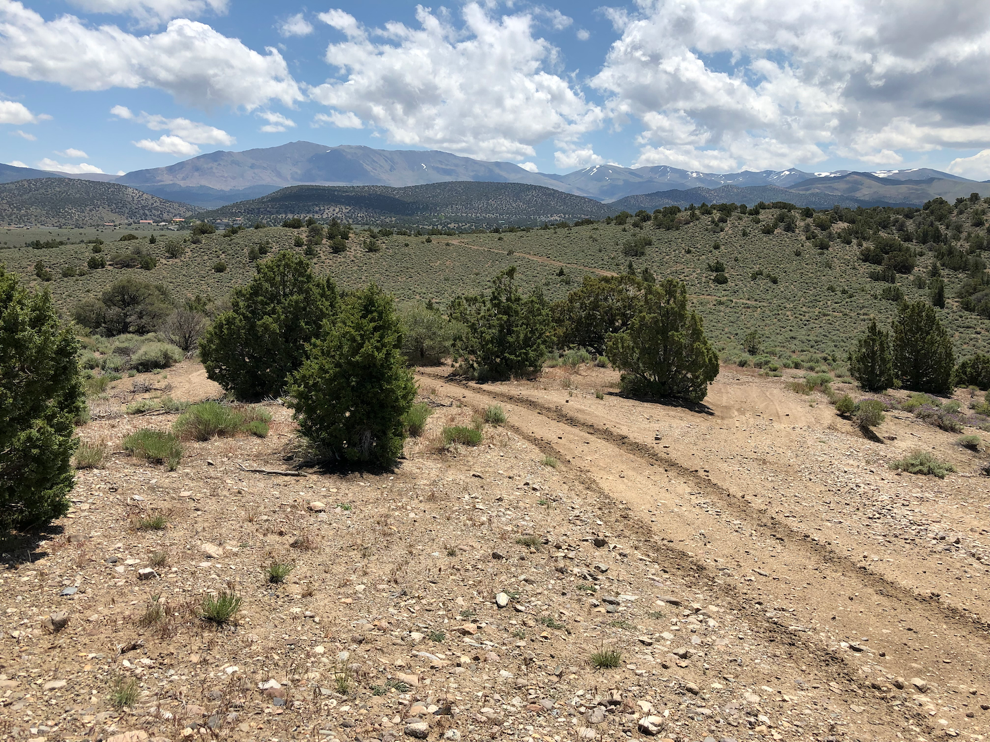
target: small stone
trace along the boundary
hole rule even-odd
[[[491,555],[492,559],[495,560],[503,560],[505,559],[505,555],[497,551],[493,551]]]
[[[426,722],[418,721],[406,725],[404,732],[406,736],[418,739],[426,739],[429,734],[429,726]]]
[[[312,501],[307,506],[310,511],[315,512],[326,512],[326,504],[322,502],[318,501]]]
[[[509,597],[505,592],[501,592],[496,595],[495,600],[497,607],[500,609],[507,607],[509,603]]]
[[[893,686],[897,689],[900,690],[904,689],[906,685],[906,681],[901,677],[897,677],[891,681]]]
[[[466,623],[454,629],[459,633],[465,636],[472,636],[477,634],[478,628],[476,624]]]
[[[663,729],[664,722],[662,718],[657,716],[647,716],[640,719],[638,723],[638,730],[642,733],[649,736],[654,736],[660,733]]]
[[[138,574],[138,578],[143,581],[158,577],[157,573],[153,568],[145,568],[139,569]]]
[[[221,558],[223,554],[223,548],[209,543],[203,543],[199,546],[201,551],[207,558],[217,559]]]
[[[606,709],[602,706],[596,706],[595,708],[589,711],[586,715],[586,719],[589,724],[598,725],[604,723],[606,716]]]
[[[64,628],[67,624],[69,620],[69,616],[67,612],[63,611],[58,611],[51,614],[43,620],[44,626],[51,632],[56,633]]]
[[[700,688],[696,684],[692,683],[687,683],[685,686],[685,690],[693,695],[700,695]]]
[[[277,707],[282,707],[286,706],[286,698],[274,697],[273,700],[273,705]]]
[[[67,685],[67,681],[61,680],[57,680],[53,681],[50,681],[44,684],[43,689],[46,690],[54,690],[62,688]]]
[[[910,681],[911,685],[915,687],[920,693],[924,693],[928,691],[929,685],[926,681],[920,678],[912,678]]]
[[[651,646],[655,643],[652,638],[643,636],[638,638],[638,641],[642,644],[647,647]]]
[[[606,546],[608,542],[605,538],[599,537],[595,537],[592,541],[593,545],[598,548],[602,548]]]
[[[76,594],[79,588],[72,586],[74,587],[66,587],[61,591],[60,595],[66,597],[72,596]]]
[[[453,742],[458,742],[461,738],[460,732],[454,729],[451,729],[444,733],[443,739],[447,740],[451,740]]]
[[[135,730],[110,737],[106,742],[143,742],[149,739],[149,735],[142,730]]]
[[[419,685],[419,679],[418,675],[402,673],[396,673],[396,679],[401,682],[411,687],[415,687]]]
[[[595,564],[594,569],[600,573],[604,574],[608,572],[609,568],[607,565],[601,564]]]
[[[680,647],[672,650],[672,654],[677,657],[681,659],[688,659],[690,655],[690,650],[684,647]]]

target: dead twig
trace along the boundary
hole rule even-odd
[[[260,468],[249,468],[238,462],[237,464],[238,468],[245,472],[265,474],[268,475],[274,475],[298,477],[304,477],[308,476],[305,472],[288,470],[272,470]]]

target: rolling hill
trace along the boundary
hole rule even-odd
[[[190,214],[194,210],[190,205],[168,201],[123,185],[65,178],[48,177],[0,184],[0,225],[39,225],[57,227],[88,226],[108,222],[134,222],[144,219],[162,221]]]
[[[854,172],[839,176],[829,176],[809,179],[787,189],[796,194],[819,194],[828,193],[852,197],[861,202],[872,204],[899,204],[920,205],[933,198],[940,197],[952,202],[959,197],[968,197],[973,191],[985,196],[990,195],[990,189],[987,185],[930,170],[926,173],[937,173],[940,177],[931,176],[921,179],[904,179],[867,173]]]
[[[747,187],[724,186],[717,188],[694,188],[687,190],[670,190],[631,196],[613,202],[609,205],[614,209],[613,213],[623,210],[633,213],[639,210],[653,211],[659,208],[676,205],[684,208],[690,205],[729,203],[746,204],[751,206],[760,202],[772,203],[778,201],[785,201],[801,207],[808,206],[817,209],[827,209],[837,204],[850,207],[867,206],[867,202],[846,195],[816,192],[803,192],[772,186],[755,186]],[[887,206],[905,204],[884,202],[878,202],[871,204]]]
[[[66,176],[35,169],[15,166],[4,164],[0,164],[0,183],[10,183],[29,179],[50,178],[61,178]]]
[[[254,200],[237,203],[198,215],[205,219],[228,219],[240,217],[249,222],[259,220],[275,224],[286,218],[312,216],[322,219],[335,218],[359,224],[387,222],[418,226],[495,226],[503,224],[529,224],[589,218],[602,219],[616,210],[591,199],[544,187],[517,183],[451,182],[395,188],[380,186],[293,186]]]

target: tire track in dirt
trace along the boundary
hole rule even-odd
[[[986,687],[985,658],[990,655],[986,626],[950,607],[942,605],[870,571],[733,495],[730,491],[639,442],[519,395],[426,374],[425,378],[461,390],[467,403],[482,407],[488,399],[505,403],[514,430],[542,450],[548,451],[581,473],[583,483],[608,501],[628,504],[661,543],[658,547],[721,586],[774,640],[799,645],[816,662],[834,667],[841,662],[851,682],[871,693],[866,677],[886,688],[892,677],[925,677],[932,688],[921,702],[939,699],[940,707],[950,703],[951,695],[973,687]],[[960,710],[942,710],[944,720],[958,730],[978,729]],[[760,570],[751,564],[766,556],[770,563]]]

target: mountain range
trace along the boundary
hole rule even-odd
[[[928,168],[864,172],[811,173],[796,169],[718,174],[660,166],[626,168],[615,165],[597,165],[561,175],[538,173],[508,162],[486,162],[437,151],[379,150],[362,146],[329,146],[301,141],[273,147],[234,152],[220,151],[197,156],[170,166],[131,172],[120,176],[58,173],[0,165],[0,183],[23,179],[60,177],[118,183],[169,200],[210,209],[265,196],[282,188],[299,185],[352,186],[378,185],[397,188],[446,182],[518,183],[545,187],[606,203],[617,203],[627,198],[666,192],[668,197],[653,196],[653,201],[683,200],[674,191],[689,193],[688,202],[701,202],[694,189],[750,204],[763,200],[755,190],[741,193],[734,189],[783,189],[799,195],[780,199],[812,205],[845,196],[849,205],[919,205],[938,195],[949,200],[975,192],[990,195],[990,185]]]

